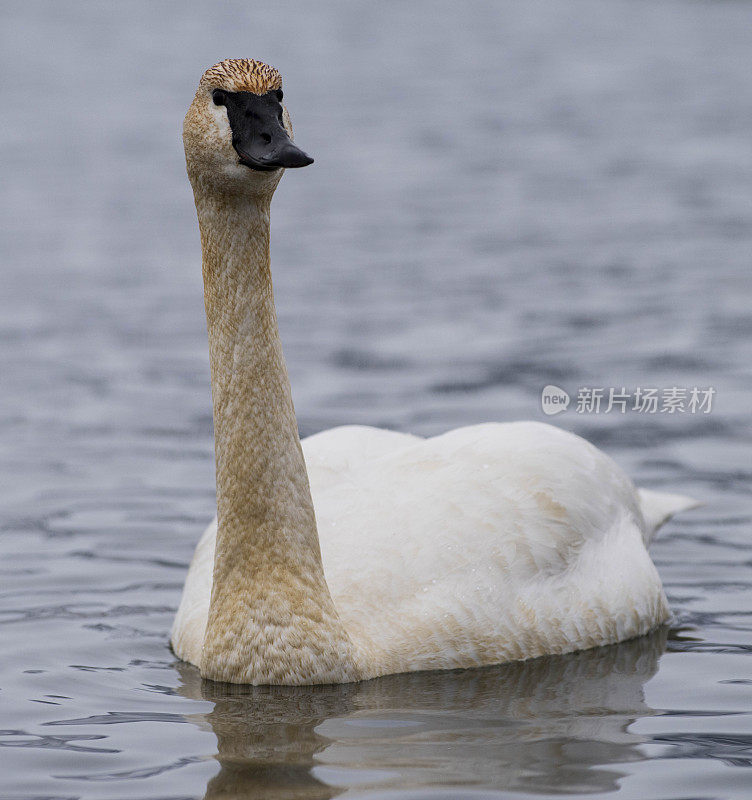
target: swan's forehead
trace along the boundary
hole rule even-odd
[[[218,88],[231,92],[250,92],[260,95],[282,87],[282,77],[276,69],[262,62],[250,59],[226,59],[207,69],[201,80],[200,85],[209,89]]]

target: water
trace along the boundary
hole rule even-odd
[[[752,158],[751,6],[745,2],[389,3],[42,3],[4,2],[0,32],[2,275],[0,453],[0,796],[4,799],[93,798],[478,798],[610,795],[622,798],[747,798],[752,790],[752,550],[750,546],[750,282]],[[275,278],[282,332],[303,434],[354,421],[428,434],[483,420],[541,419],[541,387],[715,387],[712,414],[562,414],[553,420],[604,447],[643,485],[694,494],[707,505],[667,525],[652,550],[676,616],[671,629],[615,648],[470,672],[390,677],[360,685],[309,689],[231,688],[202,683],[193,668],[175,662],[166,640],[191,551],[214,506],[210,401],[197,234],[180,142],[180,123],[203,68],[225,56],[264,58],[281,69],[299,143],[317,158],[314,167],[285,176],[273,208]]]

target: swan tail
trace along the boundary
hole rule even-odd
[[[641,509],[646,524],[645,533],[645,544],[649,544],[658,528],[676,514],[702,505],[701,502],[687,496],[654,491],[641,488],[637,490]]]

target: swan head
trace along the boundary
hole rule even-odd
[[[282,78],[277,70],[259,61],[244,59],[227,59],[209,68],[202,77],[193,101],[184,120],[183,136],[188,174],[194,188],[209,188],[235,194],[266,194],[274,191],[285,168],[296,168],[310,165],[314,160],[294,144],[292,127],[289,114],[283,103]]]

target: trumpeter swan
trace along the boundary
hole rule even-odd
[[[294,144],[278,71],[254,60],[225,60],[206,71],[184,121],[184,144],[201,234],[214,415],[218,520],[202,536],[192,560],[172,632],[173,651],[210,679],[249,684],[304,684],[349,682],[397,672],[470,667],[584,649],[642,635],[666,621],[670,613],[659,577],[646,549],[655,530],[669,516],[694,504],[689,498],[638,490],[612,460],[576,435],[536,422],[475,425],[427,439],[365,427],[338,427],[300,442],[273,300],[269,250],[270,201],[285,167],[302,167],[313,161]]]

